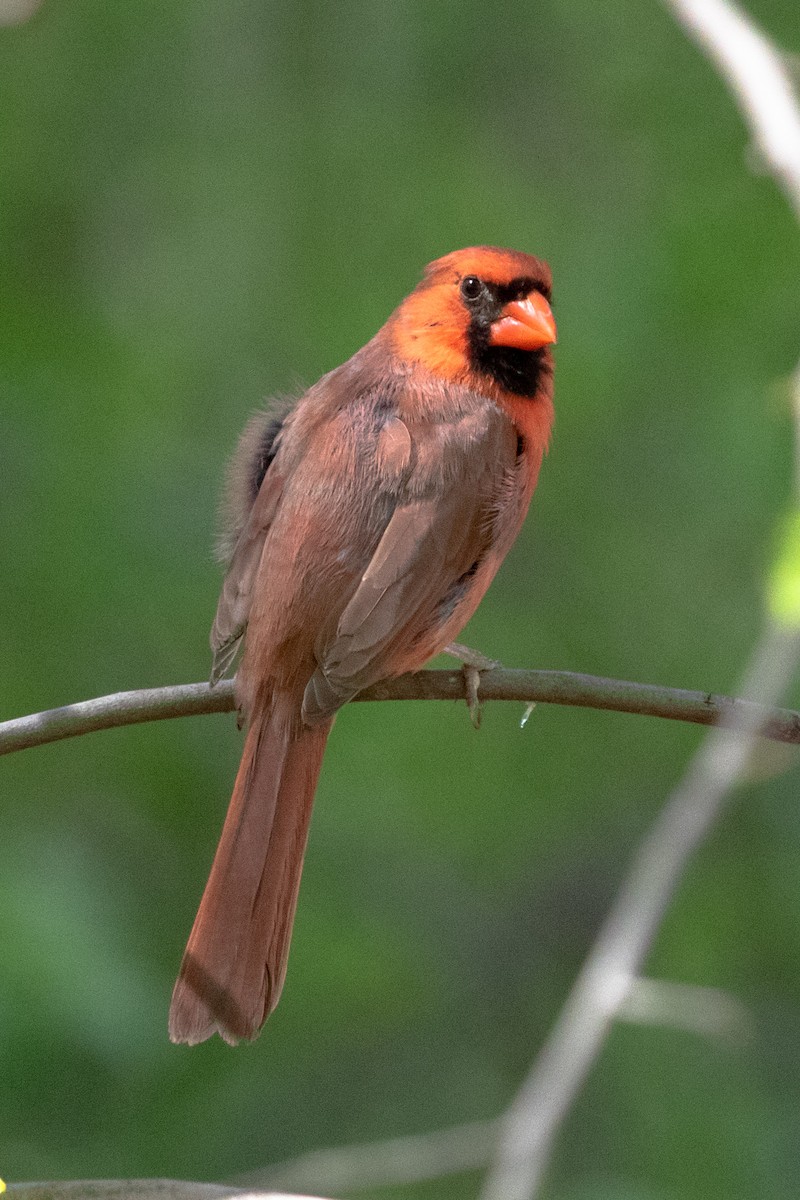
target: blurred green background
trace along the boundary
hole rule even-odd
[[[554,667],[711,690],[732,690],[761,625],[764,579],[790,488],[792,445],[787,379],[800,349],[798,232],[772,182],[750,169],[746,134],[724,86],[657,3],[630,0],[311,2],[176,0],[47,0],[29,21],[0,30],[0,424],[2,717],[114,691],[205,678],[219,575],[210,551],[222,467],[247,416],[267,395],[307,385],[367,341],[433,256],[483,241],[538,252],[553,264],[558,325],[556,430],[530,521],[464,639],[508,665]],[[152,1175],[219,1180],[319,1147],[412,1133],[497,1115],[509,1101],[554,1018],[635,846],[699,742],[698,730],[655,720],[539,706],[521,733],[521,705],[490,705],[476,735],[462,705],[354,705],[338,718],[318,794],[286,990],[260,1041],[250,1046],[171,1047],[165,1032],[170,990],[213,852],[242,744],[231,717],[207,717],[108,732],[12,756],[0,768],[0,1172],[7,1180]],[[619,1025],[562,1135],[545,1194],[557,1200],[796,1197],[800,1192],[800,778],[794,756],[771,751],[690,870],[648,965],[652,976],[723,988],[748,1007],[753,1034],[733,1043],[667,1028]],[[788,49],[800,50],[797,0],[752,0],[750,11]],[[476,1195],[478,1175],[370,1194],[424,1199]]]

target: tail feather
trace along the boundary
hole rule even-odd
[[[274,711],[268,711],[250,725],[220,842],[181,965],[170,1008],[169,1031],[171,1041],[197,1044],[217,1032],[229,1043],[255,1037],[279,998],[283,985],[312,806],[330,722],[293,732],[294,721],[280,720]]]

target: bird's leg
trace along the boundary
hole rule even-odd
[[[465,645],[453,642],[445,647],[443,652],[461,660],[465,683],[466,699],[473,727],[479,729],[481,722],[481,708],[479,696],[480,678],[480,673],[498,667],[500,663]]]

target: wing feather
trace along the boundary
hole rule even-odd
[[[492,540],[480,488],[469,494],[456,487],[446,497],[421,499],[396,508],[357,589],[341,615],[334,638],[328,645],[318,647],[318,667],[304,692],[303,718],[311,724],[324,719],[363,688],[391,673],[394,646],[408,646],[410,640],[445,620],[443,605],[452,586],[485,554]]]
[[[272,467],[267,473],[244,526],[237,540],[223,584],[210,636],[213,659],[210,681],[213,685],[226,674],[236,656],[247,626],[255,583],[258,575],[266,538],[273,520],[283,489],[283,479]]]

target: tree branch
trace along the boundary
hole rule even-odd
[[[496,1142],[499,1127],[497,1120],[483,1120],[422,1134],[403,1136],[370,1143],[316,1149],[290,1160],[236,1176],[236,1185],[271,1186],[283,1189],[320,1189],[328,1193],[339,1194],[407,1185],[481,1169],[489,1160]]]
[[[651,716],[703,725],[738,726],[742,720],[756,723],[765,739],[800,745],[800,713],[788,709],[766,708],[750,701],[710,693],[645,684],[569,672],[545,670],[514,670],[499,668],[481,673],[480,699],[564,705]],[[233,681],[224,681],[211,688],[206,682],[116,693],[0,723],[0,755],[104,729],[178,717],[234,711]],[[355,701],[420,700],[465,700],[464,673],[457,670],[427,670],[379,683],[356,696]]]
[[[707,54],[731,88],[765,164],[780,184],[789,203],[800,222],[800,111],[786,57],[763,33],[743,10],[729,0],[663,0],[666,6]]]
[[[241,1200],[319,1200],[319,1198],[211,1184],[164,1179],[132,1179],[128,1180],[92,1180],[58,1181],[42,1183],[23,1183],[9,1185],[6,1193],[10,1200],[227,1200],[232,1197]]]

